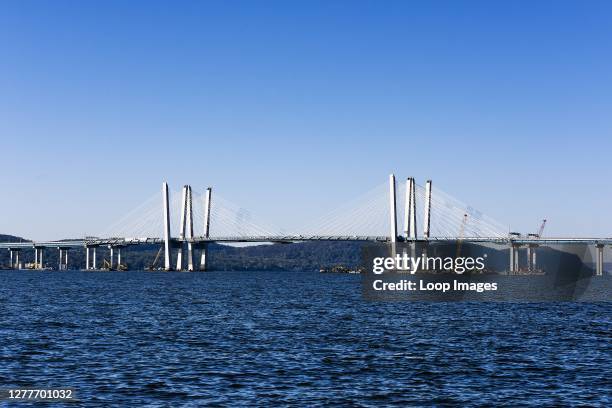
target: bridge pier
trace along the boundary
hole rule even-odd
[[[201,252],[200,265],[200,269],[201,271],[205,271],[207,270],[208,252],[208,245],[206,242],[202,247]]]
[[[10,268],[13,269],[20,269],[21,265],[20,264],[20,256],[21,248],[9,248],[10,256]]]
[[[596,276],[603,276],[604,252],[604,249],[605,245],[601,244],[597,244],[596,247]]]
[[[35,255],[34,268],[37,269],[44,269],[43,254],[44,247],[38,247],[34,246]]]
[[[97,245],[87,245],[85,248],[85,270],[96,269],[96,251]],[[90,252],[91,250],[91,254],[90,256]]]
[[[112,245],[108,245],[109,251],[109,255],[110,259],[109,260],[109,270],[111,270],[113,269],[114,261],[114,250]]]
[[[520,246],[518,245],[514,247],[514,269],[515,273],[518,273],[520,268],[519,260],[520,250]]]
[[[519,249],[520,245],[512,243],[510,247],[510,257],[509,274],[517,274],[519,271]]]
[[[527,256],[528,270],[531,271],[535,271],[537,267],[536,266],[536,248],[539,246],[536,244],[529,244],[527,247]]]
[[[58,247],[59,253],[59,259],[58,270],[67,270],[68,268],[68,252],[69,248],[66,248]]]
[[[85,246],[85,270],[88,271],[89,269],[93,269],[91,267],[91,261],[90,254],[92,247],[88,246]],[[95,247],[93,249],[95,254],[95,252],[96,251]]]

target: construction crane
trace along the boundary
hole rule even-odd
[[[164,247],[160,247],[153,262],[149,267],[148,270],[155,270],[162,251]]]
[[[457,259],[460,256],[463,237],[464,237],[465,229],[467,222],[468,215],[466,212],[463,217],[457,241],[457,251],[456,255]]]
[[[543,220],[538,231],[537,236],[539,238],[541,238],[547,221],[547,219],[543,219]]]

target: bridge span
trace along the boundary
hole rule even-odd
[[[207,270],[208,244],[213,243],[225,244],[254,243],[271,243],[286,244],[311,241],[348,242],[370,242],[394,244],[400,242],[415,244],[442,243],[470,243],[503,245],[509,248],[509,274],[518,270],[519,248],[527,248],[528,267],[535,269],[536,258],[535,253],[538,247],[547,245],[574,244],[592,245],[596,250],[596,275],[603,275],[604,247],[612,245],[612,238],[544,237],[534,234],[521,235],[516,233],[503,234],[485,223],[486,219],[469,208],[475,219],[483,225],[471,232],[494,232],[490,235],[482,234],[465,235],[467,212],[461,217],[443,213],[449,206],[448,201],[442,205],[434,198],[431,180],[419,191],[413,177],[406,180],[404,207],[404,227],[402,233],[398,233],[397,196],[395,176],[390,174],[388,189],[389,235],[357,235],[300,234],[288,235],[283,234],[245,235],[211,235],[212,188],[207,188],[204,197],[203,220],[203,235],[194,235],[194,217],[192,187],[187,185],[183,187],[180,214],[179,236],[172,237],[170,232],[171,220],[168,184],[163,182],[161,213],[163,221],[162,235],[153,237],[93,237],[48,241],[0,242],[0,249],[7,249],[10,253],[10,267],[17,268],[21,267],[20,252],[27,249],[34,249],[34,268],[41,269],[45,267],[43,254],[45,249],[59,249],[59,269],[68,269],[68,250],[84,248],[86,253],[85,270],[97,269],[96,248],[108,248],[110,255],[110,268],[114,263],[116,253],[117,265],[121,264],[121,249],[129,246],[150,245],[159,246],[164,253],[164,270]],[[437,210],[442,221],[459,227],[456,235],[432,234],[432,216]],[[423,214],[419,221],[423,223],[423,234],[417,234],[417,192],[421,193]],[[195,250],[200,250],[200,261],[197,269],[194,260]],[[176,255],[176,264],[173,264],[173,255]]]

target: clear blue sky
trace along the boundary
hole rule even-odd
[[[176,188],[187,182],[200,189],[212,184],[223,196],[282,226],[313,218],[386,180],[387,174],[432,178],[437,186],[523,233],[536,229],[542,217],[549,218],[549,235],[612,236],[611,199],[612,91],[612,3],[605,1],[410,2],[304,1],[152,2],[4,1],[0,7],[0,110],[1,164],[0,231],[37,239],[58,238],[99,231],[158,190],[165,179]]]

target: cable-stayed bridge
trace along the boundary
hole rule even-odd
[[[163,258],[163,270],[206,270],[208,243],[287,243],[309,241],[343,241],[396,243],[401,242],[457,242],[508,244],[510,259],[509,271],[518,270],[518,252],[520,247],[526,247],[529,266],[535,268],[535,249],[538,245],[568,243],[581,243],[593,245],[597,248],[597,273],[603,272],[603,248],[612,243],[611,238],[543,238],[534,233],[523,236],[509,232],[507,227],[481,212],[433,186],[430,179],[423,185],[418,185],[412,177],[398,184],[394,175],[390,175],[389,180],[311,223],[288,231],[257,218],[249,211],[216,194],[213,200],[212,187],[199,194],[186,184],[181,191],[170,192],[167,183],[163,183],[161,195],[156,193],[100,233],[80,239],[34,242],[0,243],[0,247],[10,250],[10,266],[20,266],[20,250],[27,248],[34,248],[34,265],[42,269],[44,249],[57,248],[60,252],[59,269],[66,269],[68,264],[68,250],[75,248],[86,248],[86,269],[97,269],[96,250],[101,247],[109,249],[110,267],[121,264],[121,248],[137,245],[159,245]]]

